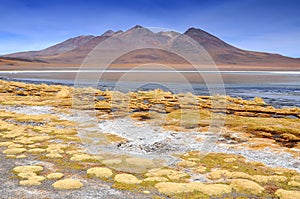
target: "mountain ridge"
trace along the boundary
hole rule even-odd
[[[162,32],[154,33],[148,29],[138,25],[137,25],[124,32],[109,30],[98,36],[90,35],[84,35],[68,39],[62,42],[39,51],[20,52],[2,56],[2,58],[11,58],[27,60],[39,60],[39,61],[51,64],[61,64],[80,65],[86,56],[99,44],[107,39],[119,34],[122,36],[142,36],[141,38],[151,41],[156,39],[160,42],[166,42],[170,37],[174,37],[178,33],[173,31],[169,32]],[[300,58],[293,58],[274,53],[258,52],[248,50],[244,50],[234,46],[207,32],[198,28],[192,27],[186,30],[183,34],[189,36],[205,49],[218,66],[226,65],[234,67],[246,66],[251,68],[251,66],[275,67],[300,68]],[[186,64],[177,58],[172,58],[169,53],[156,51],[142,51],[133,53],[133,55],[126,55],[120,59],[115,61],[115,64],[144,63],[162,60],[163,63],[178,64]]]

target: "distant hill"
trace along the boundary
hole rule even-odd
[[[73,38],[71,38],[63,42],[39,51],[22,52],[5,55],[1,59],[16,59],[16,61],[27,61],[37,63],[48,63],[45,65],[54,66],[60,65],[71,66],[79,66],[87,55],[99,44],[107,39],[115,36],[116,35],[129,37],[146,39],[148,41],[168,42],[173,38],[180,34],[176,32],[164,32],[154,33],[147,29],[138,25],[124,32],[120,31],[115,32],[110,30],[99,36],[80,36]],[[205,49],[215,62],[220,68],[236,70],[245,69],[268,69],[277,68],[291,70],[300,70],[300,59],[296,58],[292,58],[276,54],[261,52],[257,52],[240,49],[231,45],[212,35],[200,29],[194,28],[190,28],[183,34],[192,38]],[[173,64],[181,64],[183,68],[187,62],[183,59],[168,52],[159,50],[145,49],[144,50],[134,51],[121,57],[113,63],[117,65],[129,65],[133,63],[140,63],[159,62]],[[123,45],[118,43],[115,45]]]

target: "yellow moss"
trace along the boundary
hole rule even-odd
[[[111,177],[113,174],[112,170],[108,168],[102,167],[93,167],[95,168],[91,168],[87,170],[88,177],[89,176],[94,176],[99,178],[103,178],[105,179]]]
[[[62,190],[63,190],[80,189],[83,185],[80,181],[75,179],[69,179],[71,178],[67,179],[59,180],[52,184],[52,185],[55,189]]]
[[[27,158],[27,156],[23,154],[19,155],[17,155],[16,158],[19,159]]]
[[[279,176],[275,175],[269,176],[257,175],[255,175],[251,178],[255,181],[260,183],[275,182],[283,182],[287,181],[287,178],[284,176]]]
[[[243,192],[250,193],[256,195],[261,194],[265,189],[263,187],[256,183],[252,181],[244,179],[232,179],[231,182],[230,186],[234,189],[239,192]]]
[[[197,163],[190,161],[182,161],[178,163],[177,166],[182,167],[188,168],[193,167],[197,165]]]
[[[88,154],[75,154],[69,159],[72,161],[82,162],[83,161],[89,161],[94,160],[96,159],[92,156]]]
[[[153,182],[165,182],[170,181],[166,178],[164,177],[149,177],[143,180],[146,182],[150,182],[148,181]]]
[[[300,182],[294,181],[289,181],[288,184],[290,186],[296,187],[300,188]]]
[[[46,157],[51,158],[62,158],[64,157],[60,154],[55,152],[50,153],[46,154]]]
[[[155,186],[161,194],[162,193],[168,195],[182,194],[183,193],[195,192],[197,191],[210,196],[221,195],[231,193],[232,188],[228,185],[218,184],[208,184],[208,185],[201,183],[197,182],[187,183],[182,183],[164,182],[160,182],[162,183],[157,183]]]
[[[33,149],[29,149],[28,152],[31,153],[37,154],[42,153],[46,151],[46,149],[38,148],[31,148]]]
[[[171,169],[152,169],[148,171],[145,175],[145,176],[150,177],[161,177],[165,176],[172,180],[178,180],[180,179],[189,177],[189,175],[183,172]]]
[[[9,155],[15,155],[20,154],[26,151],[26,149],[24,148],[9,148],[11,149],[7,149],[3,151],[4,154]]]
[[[35,166],[29,165],[27,166],[18,166],[13,169],[14,172],[19,173],[27,173],[38,172],[43,171],[43,167],[41,166]]]
[[[56,180],[61,179],[64,175],[65,174],[61,173],[55,172],[57,173],[51,173],[46,176],[48,179],[52,180]]]
[[[140,180],[136,177],[134,175],[128,174],[117,174],[114,179],[115,181],[119,183],[130,184],[139,184],[143,181],[141,180]]]
[[[278,189],[275,193],[275,195],[281,199],[299,199],[300,197],[300,191],[291,191],[280,189]]]

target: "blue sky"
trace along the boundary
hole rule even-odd
[[[294,57],[300,57],[300,0],[284,0],[280,1],[272,0],[186,0],[178,1],[168,0],[93,0],[0,0],[0,54],[31,50],[38,50],[60,42],[71,37],[82,35],[100,35],[108,29],[117,30],[126,30],[137,24],[147,27],[161,27],[183,32],[190,27],[197,27],[213,34],[229,43],[238,47],[251,50],[272,52]]]

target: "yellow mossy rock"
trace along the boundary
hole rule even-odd
[[[80,162],[81,161],[85,161],[94,160],[93,156],[92,156],[88,154],[75,154],[69,159],[72,161],[76,161]]]
[[[25,179],[31,178],[37,176],[37,174],[33,172],[21,172],[23,173],[18,173],[18,176]]]
[[[66,154],[71,155],[77,154],[81,154],[83,152],[80,150],[69,150],[71,151],[66,151]]]
[[[101,102],[98,102],[95,104],[95,108],[100,109],[111,109],[111,104],[107,102],[103,101],[99,101]]]
[[[197,173],[203,174],[207,172],[207,168],[204,166],[200,166],[196,167],[193,171]]]
[[[23,146],[24,145],[13,143],[7,146],[8,149],[15,148],[22,148]]]
[[[197,189],[197,191],[199,191],[207,195],[211,196],[215,195],[219,195],[231,193],[232,189],[232,187],[228,185],[222,184],[209,184],[205,185],[205,183],[203,186],[199,186]]]
[[[22,180],[18,183],[20,183],[20,185],[25,186],[36,186],[41,185],[41,182],[39,181],[34,180],[30,179],[31,180]]]
[[[275,182],[282,182],[287,181],[287,178],[284,176],[279,176],[275,175],[269,176],[257,175],[255,175],[251,178],[255,181],[260,183]]]
[[[28,150],[29,153],[33,153],[36,154],[45,152],[47,150],[40,148],[33,148]]]
[[[188,177],[189,175],[183,172],[171,169],[152,169],[148,171],[145,175],[148,177],[165,176],[167,176],[169,179],[174,180],[179,180],[179,179]]]
[[[7,149],[3,151],[4,154],[9,155],[15,155],[20,154],[26,151],[26,149],[24,148],[9,148],[11,149]]]
[[[27,156],[23,154],[19,155],[17,155],[16,158],[19,159],[27,158]]]
[[[27,166],[18,166],[13,169],[14,172],[19,173],[27,173],[38,172],[43,171],[43,167],[41,166],[35,166],[29,165]]]
[[[289,184],[287,185],[300,188],[300,182],[295,181],[291,181],[287,183]]]
[[[52,180],[56,180],[60,179],[65,175],[62,173],[57,172],[55,173],[51,173],[46,176],[48,179]]]
[[[108,168],[102,167],[93,167],[95,168],[91,168],[87,170],[87,174],[90,176],[94,176],[100,178],[108,178],[112,176],[113,174],[112,170]]]
[[[294,176],[290,179],[292,180],[300,182],[300,175],[295,175],[297,176]]]
[[[278,189],[275,193],[275,195],[279,197],[281,199],[299,199],[300,197],[300,191],[291,191],[280,189]]]
[[[42,142],[50,139],[52,137],[48,136],[33,136],[35,137],[30,137],[30,140],[34,142]]]
[[[119,183],[132,184],[139,184],[143,181],[138,179],[138,178],[131,174],[117,174],[114,179],[115,181]]]
[[[22,180],[18,183],[20,183],[20,185],[27,186],[36,186],[41,184],[41,182],[45,180],[45,177],[36,175],[35,173],[30,173],[30,172],[28,173],[21,173],[17,176],[19,176],[26,179],[27,180]]]
[[[53,152],[53,153],[46,154],[46,157],[51,158],[63,158],[63,156],[61,154]]]
[[[210,196],[226,194],[231,193],[232,189],[229,185],[219,184],[204,184],[199,182],[183,183],[166,182],[162,182],[155,185],[155,188],[157,188],[159,192],[164,194],[171,195],[191,192],[198,191]]]
[[[188,167],[193,167],[197,165],[197,163],[190,161],[185,161],[187,160],[183,161],[182,161],[177,164],[177,166],[181,167],[190,168]]]
[[[76,189],[80,189],[83,185],[80,181],[75,179],[69,179],[71,178],[67,179],[59,180],[52,184],[52,185],[55,189],[64,190]]]
[[[12,142],[0,142],[0,147],[7,147],[12,144],[15,144]]]
[[[208,176],[209,179],[213,179],[214,180],[222,178],[227,177],[229,176],[231,172],[227,170],[216,170],[211,172],[210,172]]]
[[[57,93],[56,98],[66,98],[71,97],[71,92],[69,88],[67,87],[62,87],[62,89]]]
[[[160,182],[155,185],[155,188],[158,189],[159,192],[163,194],[170,195],[178,194],[182,193],[193,192],[195,191],[195,187],[191,184],[187,183],[182,183],[164,182]]]
[[[225,157],[224,162],[229,163],[237,161],[236,160],[236,158],[226,158]]]
[[[252,180],[242,179],[233,179],[231,182],[230,186],[234,189],[239,192],[245,192],[250,193],[255,195],[260,194],[265,190],[264,188],[255,182],[251,181]]]
[[[10,159],[16,158],[16,155],[7,155],[4,157],[8,158],[12,158]]]
[[[167,178],[163,177],[149,177],[143,180],[146,182],[168,182],[169,180]]]

